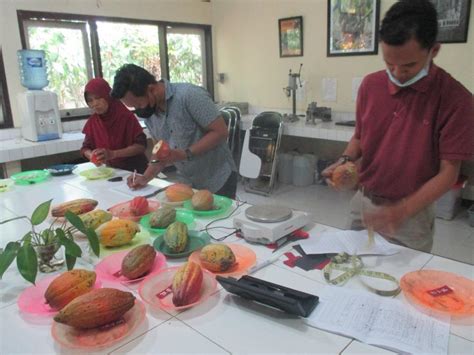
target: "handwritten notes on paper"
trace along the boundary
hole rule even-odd
[[[313,313],[306,320],[308,325],[325,330],[353,337],[363,342],[387,348],[392,350],[413,353],[446,354],[448,350],[449,334],[450,327],[449,322],[445,322],[415,311],[407,305],[396,299],[379,297],[365,292],[328,286],[320,293],[320,303]]]

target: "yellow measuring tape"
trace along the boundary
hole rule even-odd
[[[349,255],[346,253],[341,253],[331,258],[330,263],[325,266],[323,270],[324,277],[327,282],[334,285],[343,285],[351,278],[357,275],[359,275],[382,279],[395,283],[396,288],[389,290],[379,290],[367,284],[363,279],[359,278],[362,284],[369,290],[381,296],[395,296],[401,291],[398,280],[394,277],[386,273],[367,270],[363,268],[364,266],[361,258],[355,255]],[[334,270],[344,271],[344,273],[331,280],[331,272]],[[343,264],[351,264],[349,266]]]

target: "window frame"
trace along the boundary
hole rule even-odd
[[[89,38],[91,57],[94,77],[102,77],[102,66],[100,52],[100,46],[96,23],[97,21],[106,22],[114,22],[134,24],[154,25],[158,27],[162,78],[169,79],[169,68],[167,46],[167,35],[168,27],[192,30],[197,29],[204,31],[203,40],[204,38],[203,49],[205,56],[203,59],[206,74],[204,78],[206,88],[214,100],[213,60],[212,45],[212,26],[203,24],[187,23],[140,19],[132,18],[101,16],[85,15],[67,13],[49,12],[17,10],[17,15],[20,33],[22,49],[27,49],[27,40],[24,22],[29,21],[43,21],[60,23],[64,21],[75,21],[87,23],[90,31]],[[73,116],[61,116],[63,122],[82,119],[87,117],[87,115]]]
[[[0,129],[13,128],[13,121],[12,114],[9,97],[7,84],[4,64],[3,57],[2,48],[0,45],[0,97],[2,109],[3,118],[3,122],[0,122]]]

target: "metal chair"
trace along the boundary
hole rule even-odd
[[[275,185],[276,179],[278,152],[280,146],[283,127],[283,116],[276,112],[266,111],[258,115],[253,119],[251,128],[247,131],[242,152],[242,158],[240,162],[239,171],[247,180],[244,186],[246,191],[269,196],[273,191]],[[256,162],[259,158],[260,163]],[[260,170],[257,173],[256,169]]]
[[[228,129],[228,135],[227,142],[230,150],[237,165],[238,165],[240,158],[240,111],[238,108],[229,106],[219,109],[227,125]]]

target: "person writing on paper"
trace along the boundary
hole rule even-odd
[[[156,142],[162,140],[169,144],[170,150],[166,158],[150,164],[143,175],[137,175],[134,184],[131,177],[127,178],[130,188],[140,188],[144,186],[160,172],[167,164],[174,164],[178,171],[180,181],[191,185],[197,189],[207,189],[214,193],[233,198],[236,192],[237,178],[236,168],[230,151],[226,142],[228,131],[226,124],[210,97],[209,93],[201,87],[186,83],[171,83],[164,79],[157,81],[153,75],[141,67],[131,64],[125,64],[116,73],[112,93],[113,97],[121,99],[123,103],[129,107],[135,107],[137,116],[145,118],[145,123]]]
[[[124,106],[119,100],[115,99],[110,96],[111,88],[107,81],[102,78],[94,78],[86,84],[84,94],[86,103],[92,109],[93,113],[88,119],[83,129],[85,137],[81,150],[81,154],[98,166],[102,164],[106,164],[113,167],[131,171],[135,170],[142,173],[146,170],[148,162],[145,152],[147,143],[145,134],[135,115]]]
[[[361,84],[358,94],[356,108],[356,125],[355,132],[339,161],[325,169],[322,174],[330,179],[335,168],[348,160],[357,162],[359,166],[359,189],[351,201],[351,229],[362,229],[364,225],[378,232],[390,241],[429,253],[432,249],[434,229],[434,202],[450,189],[457,180],[462,160],[471,160],[474,154],[474,115],[472,94],[444,70],[432,62],[440,50],[440,44],[436,42],[437,32],[437,12],[429,0],[402,0],[395,3],[387,12],[380,28],[381,47],[386,69],[367,75]]]

